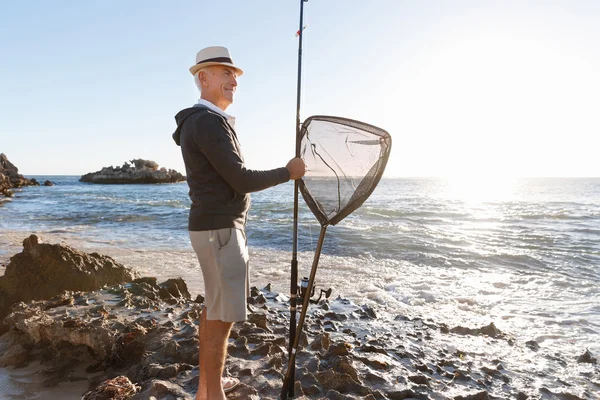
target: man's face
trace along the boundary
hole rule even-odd
[[[233,101],[234,94],[237,86],[237,75],[234,68],[226,66],[217,65],[208,67],[205,71],[201,72],[202,92],[202,98],[203,98],[211,102],[224,111]]]

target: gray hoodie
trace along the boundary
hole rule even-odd
[[[185,165],[190,198],[192,202],[189,217],[188,230],[193,231],[212,230],[224,228],[232,228],[244,229],[250,205],[250,192],[259,191],[286,182],[290,179],[288,170],[284,167],[266,171],[249,170],[245,167],[240,145],[235,132],[223,116],[205,107],[192,107],[180,111],[175,117],[178,126],[172,138],[180,145]]]

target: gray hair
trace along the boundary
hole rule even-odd
[[[199,69],[194,75],[194,81],[196,86],[200,92],[201,94],[202,90],[202,87],[199,79],[199,75],[202,71],[210,74],[209,69],[210,66],[209,66]]]

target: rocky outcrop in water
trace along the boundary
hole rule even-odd
[[[23,251],[13,256],[7,266],[4,275],[0,277],[0,327],[4,317],[8,314],[13,304],[24,301],[50,299],[66,290],[85,291],[97,290],[106,285],[113,285],[130,281],[136,278],[136,272],[116,262],[112,258],[95,253],[87,254],[65,245],[41,243],[37,236],[32,235],[23,241]]]
[[[85,182],[103,184],[143,184],[166,183],[174,183],[186,180],[185,176],[174,170],[163,168],[159,168],[158,164],[152,161],[140,159],[133,159],[130,165],[127,161],[120,167],[104,167],[99,171],[83,175],[80,179],[81,182]]]
[[[11,188],[18,188],[26,186],[31,186],[40,185],[34,180],[29,180],[18,173],[18,168],[8,160],[7,156],[3,153],[0,153],[0,196],[11,197],[13,196]]]

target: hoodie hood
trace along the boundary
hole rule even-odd
[[[182,110],[176,114],[175,118],[177,125],[176,131],[172,134],[173,139],[177,145],[180,145],[181,127],[182,129],[183,124],[188,117],[198,112],[203,111],[208,108],[200,106],[196,106],[188,108]]]

